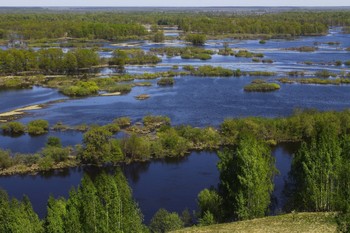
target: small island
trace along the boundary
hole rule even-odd
[[[249,84],[244,87],[244,91],[249,92],[268,92],[275,91],[280,89],[280,85],[276,83],[267,83],[266,81],[258,79],[259,80],[253,80],[252,83]]]
[[[159,79],[157,83],[158,85],[163,86],[170,86],[174,85],[175,82],[173,77],[163,77]]]
[[[147,94],[141,94],[135,97],[137,100],[144,100],[149,98],[151,96]]]

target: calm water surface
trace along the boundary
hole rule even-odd
[[[223,78],[202,78],[189,76],[175,78],[175,85],[171,87],[158,87],[154,79],[151,87],[136,87],[127,95],[107,97],[92,97],[80,99],[71,99],[61,103],[57,103],[40,110],[30,111],[30,115],[19,120],[24,123],[40,118],[48,120],[51,125],[60,121],[67,125],[90,124],[108,124],[116,117],[129,116],[134,123],[141,121],[145,115],[166,115],[170,117],[173,125],[188,124],[201,127],[210,125],[217,126],[226,118],[251,116],[274,117],[290,116],[295,108],[313,108],[321,110],[342,110],[350,108],[350,85],[331,86],[288,84],[282,84],[279,91],[268,93],[244,93],[243,87],[257,77]],[[170,70],[173,65],[190,65],[198,66],[207,64],[246,71],[257,70],[277,71],[279,78],[287,71],[300,70],[311,72],[325,68],[334,72],[349,71],[349,67],[343,65],[339,67],[329,64],[337,60],[345,61],[350,59],[350,53],[343,50],[350,46],[350,34],[340,34],[340,28],[333,28],[327,36],[298,38],[294,40],[268,40],[265,45],[261,45],[258,40],[228,40],[230,48],[248,50],[265,54],[265,59],[275,60],[273,64],[254,63],[249,59],[214,55],[210,61],[184,60],[178,57],[170,58],[164,57],[162,63],[156,66],[127,66],[126,71],[132,73],[155,72]],[[216,187],[219,181],[219,175],[216,166],[218,160],[216,153],[204,152],[194,152],[189,156],[179,159],[137,163],[123,166],[123,170],[134,192],[134,197],[138,201],[147,223],[159,208],[180,212],[187,208],[195,211],[197,194],[203,189],[212,186]],[[20,176],[0,177],[0,187],[6,189],[11,197],[21,198],[25,194],[29,196],[36,211],[43,217],[46,211],[46,201],[50,195],[66,197],[71,187],[76,187],[85,173],[94,175],[101,172],[102,168],[80,167],[45,174]],[[0,113],[21,107],[66,98],[54,89],[35,87],[28,90],[0,91]],[[0,135],[0,147],[23,153],[34,153],[43,147],[49,135],[60,137],[64,146],[81,143],[83,133],[75,132],[50,132],[50,134],[36,137],[26,135],[16,138]],[[291,159],[296,147],[282,145],[272,150],[276,160],[276,166],[280,171],[280,175],[274,178],[275,186],[272,213],[278,213],[286,201],[283,192],[284,182],[290,169]],[[145,50],[156,47],[173,46],[187,46],[175,40],[167,44],[156,44],[137,41],[133,44]],[[283,50],[284,48],[306,46],[313,46],[316,41],[320,50],[310,53],[304,53]],[[205,48],[216,50],[222,48],[224,40],[206,42]],[[150,99],[139,101],[134,98],[140,94],[150,94]],[[106,69],[101,72],[107,76],[115,71]],[[341,45],[326,45],[331,41],[338,41]],[[306,61],[311,61],[317,64],[309,66],[302,63]],[[104,47],[115,48],[122,47],[121,45],[105,45]],[[278,77],[262,77],[268,81],[273,81]],[[106,52],[102,56],[108,57],[112,53]]]

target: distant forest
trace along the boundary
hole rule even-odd
[[[330,11],[320,12],[316,11],[308,12],[289,12],[265,14],[243,14],[203,12],[194,12],[190,14],[177,12],[89,12],[81,13],[64,11],[35,13],[31,12],[15,12],[10,11],[0,15],[0,39],[9,39],[18,38],[26,40],[45,39],[53,39],[65,37],[80,38],[114,40],[119,40],[133,38],[139,38],[149,33],[143,25],[176,26],[185,33],[201,33],[209,35],[242,34],[291,35],[289,36],[317,35],[326,33],[329,26],[350,26],[350,11]]]

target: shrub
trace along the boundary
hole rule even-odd
[[[46,171],[44,170],[49,170],[53,167],[54,161],[50,156],[45,156],[47,157],[43,157],[39,159],[38,164],[38,165],[40,169]]]
[[[2,125],[1,124],[1,129],[2,129],[4,134],[16,135],[20,135],[24,133],[25,131],[25,127],[22,123],[18,122],[9,122]]]
[[[111,86],[106,88],[105,90],[108,92],[120,92],[124,94],[130,92],[132,90],[132,86],[129,84],[115,84]]]
[[[163,77],[161,78],[157,81],[157,83],[158,85],[163,86],[169,86],[174,85],[175,82],[173,77]]]
[[[114,134],[120,131],[120,128],[118,124],[116,123],[112,123],[110,124],[104,125],[103,127],[113,134]]]
[[[68,157],[70,152],[69,148],[64,148],[53,146],[46,146],[41,152],[41,153],[43,156],[44,157],[50,157],[53,161],[54,162],[59,162],[67,160]]]
[[[315,72],[315,76],[318,77],[326,78],[330,77],[334,77],[338,76],[336,74],[331,72],[327,70],[321,70],[323,71],[319,71]]]
[[[198,46],[204,45],[206,41],[206,35],[202,34],[190,34],[186,36],[186,41],[191,42],[193,45]]]
[[[73,97],[81,97],[85,96],[94,95],[98,93],[99,88],[96,83],[92,81],[88,81],[84,82],[85,81],[80,81],[75,85],[63,87],[63,88],[59,90],[65,95]]]
[[[335,65],[337,66],[341,66],[342,65],[342,61],[338,60],[339,61],[335,61]]]
[[[40,119],[38,120],[34,120],[28,123],[27,130],[28,128],[28,133],[32,135],[39,135],[47,133],[49,128],[49,124],[48,121]]]
[[[214,67],[209,65],[205,65],[197,68],[197,70],[193,71],[193,74],[197,76],[220,76],[227,77],[235,75],[235,73],[233,70],[222,68],[224,67]]]
[[[163,209],[159,209],[152,218],[151,220],[150,227],[151,232],[156,233],[162,233],[177,230],[183,228],[184,224],[179,216],[176,212],[170,213],[167,210]]]
[[[139,137],[134,134],[128,138],[124,138],[121,142],[121,146],[124,153],[127,156],[131,159],[139,160],[148,159],[151,155],[150,146],[150,142],[147,138],[141,137]]]
[[[244,87],[244,91],[249,92],[268,92],[278,90],[280,89],[280,85],[279,85],[275,83],[252,83],[250,84],[249,84]]]
[[[11,158],[10,153],[9,151],[5,151],[0,149],[0,169],[5,169],[11,166],[12,165],[12,161]]]
[[[170,125],[171,121],[169,117],[163,116],[156,116],[148,115],[143,118],[143,122],[144,126],[150,128],[154,129],[155,128],[159,128],[161,126],[166,125]]]
[[[115,119],[114,119],[113,123],[114,123],[118,124],[120,128],[123,128],[127,127],[131,125],[131,119],[128,117],[120,117]]]
[[[47,146],[62,147],[61,141],[60,138],[52,136],[49,136],[47,140],[46,146],[47,144]]]

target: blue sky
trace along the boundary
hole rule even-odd
[[[0,6],[350,6],[350,0],[300,0],[281,1],[273,0],[177,0],[173,1],[155,0],[0,0]]]

